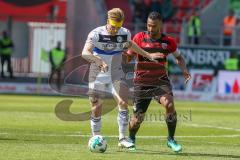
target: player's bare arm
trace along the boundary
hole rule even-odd
[[[186,84],[191,78],[191,76],[187,69],[186,64],[183,58],[177,49],[173,54],[176,59],[176,62],[182,71],[185,81]]]
[[[85,45],[83,49],[82,56],[85,59],[89,62],[92,63],[96,63],[98,67],[102,70],[100,71],[107,72],[108,70],[108,66],[99,56],[93,55],[93,48],[94,48],[93,44],[89,43],[85,43]]]
[[[147,58],[151,60],[162,58],[164,57],[164,54],[159,52],[155,53],[151,53],[151,54],[145,51],[136,44],[135,42],[131,41],[130,42],[128,48],[136,53],[141,55],[142,56]]]

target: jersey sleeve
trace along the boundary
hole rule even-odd
[[[172,53],[175,58],[176,56],[176,58],[180,56],[181,54],[178,48],[177,48],[175,52]]]
[[[128,42],[131,41],[131,33],[128,29],[127,31],[127,40]]]
[[[96,44],[98,41],[99,37],[97,31],[93,30],[94,31],[91,31],[88,35],[86,42],[86,43],[90,43],[94,45],[95,47],[96,45]]]
[[[168,37],[169,44],[168,44],[167,48],[170,53],[172,53],[176,51],[177,49],[177,44],[174,38],[172,37]]]
[[[132,41],[138,45],[139,47],[140,45],[140,40],[141,36],[139,32],[138,34],[137,34],[133,37]],[[135,55],[137,54],[131,50],[128,50],[127,54],[132,55],[136,56]]]

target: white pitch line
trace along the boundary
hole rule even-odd
[[[201,143],[210,144],[223,145],[227,145],[225,143],[213,142],[204,141]],[[185,140],[181,140],[181,142],[187,142],[194,143],[197,141]],[[231,146],[240,146],[240,144],[231,144]]]
[[[236,128],[224,127],[220,126],[208,125],[203,124],[202,126],[202,124],[188,123],[181,123],[180,121],[179,125],[189,126],[199,128],[213,128],[217,129],[228,130],[240,132],[240,128]],[[143,122],[152,123],[158,123],[165,124],[165,122],[153,121],[145,121]]]
[[[53,137],[65,137],[63,136],[68,137],[91,137],[91,135],[72,134],[48,134],[38,133],[34,134],[26,133],[21,134],[23,133],[19,134],[19,135],[26,136],[36,136]],[[178,138],[231,138],[240,137],[240,135],[198,135],[194,136],[175,136]],[[137,136],[138,138],[145,139],[153,139],[162,138],[166,138],[166,136]],[[104,135],[105,137],[114,138],[118,138],[118,135]],[[0,133],[0,135],[16,135],[18,134],[10,133],[5,133],[7,132],[3,133],[4,132]]]
[[[225,127],[210,125],[206,125],[198,124],[190,123],[186,123],[183,125],[195,127],[201,128],[199,127],[208,128],[212,128],[225,130],[240,131],[240,129],[238,128],[233,128]]]
[[[240,131],[240,128],[236,128],[224,127],[220,126],[208,125],[203,124],[202,126],[202,124],[188,123],[182,123],[180,122],[181,125],[190,126],[198,128],[212,128],[225,130]],[[156,123],[160,123],[165,124],[165,122],[153,121],[147,121],[145,122]]]

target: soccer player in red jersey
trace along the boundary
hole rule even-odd
[[[182,146],[175,141],[174,137],[177,121],[177,116],[176,111],[174,105],[172,89],[168,76],[166,68],[167,58],[168,55],[171,54],[176,58],[176,62],[181,69],[186,83],[190,80],[191,77],[186,67],[185,62],[183,58],[177,48],[177,45],[175,39],[160,32],[162,25],[162,19],[161,15],[157,12],[151,12],[148,17],[147,24],[147,31],[138,33],[134,36],[133,41],[143,49],[146,51],[151,53],[156,52],[162,52],[162,58],[158,59],[158,62],[154,62],[149,60],[144,57],[137,55],[133,52],[129,50],[127,55],[130,57],[137,56],[137,62],[135,67],[134,88],[134,99],[133,116],[129,123],[129,137],[135,144],[135,136],[140,126],[144,119],[145,114],[150,103],[153,97],[160,104],[162,104],[166,110],[166,121],[168,129],[168,133],[167,144],[173,151],[178,152],[182,150]]]

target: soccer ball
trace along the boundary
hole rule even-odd
[[[88,147],[91,152],[102,153],[106,151],[107,147],[107,142],[103,136],[99,135],[96,135],[90,138],[88,143]]]

